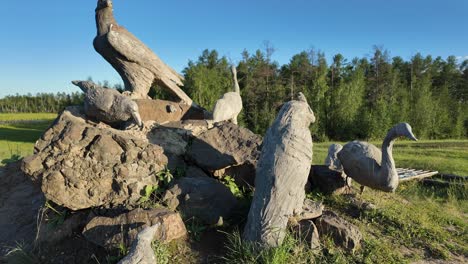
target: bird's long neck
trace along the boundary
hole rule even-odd
[[[96,9],[96,14],[95,16],[96,20],[97,34],[98,36],[103,35],[108,33],[110,25],[113,24],[113,25],[117,25],[117,23],[114,17],[112,7],[108,7],[97,10]]]
[[[236,93],[240,94],[240,89],[237,78],[237,74],[233,74],[234,90]]]
[[[385,182],[382,183],[395,188],[398,184],[398,175],[396,169],[395,164],[392,153],[393,149],[393,144],[397,137],[392,129],[390,130],[384,140],[382,146],[382,156],[381,167],[379,172],[381,176],[380,178]]]

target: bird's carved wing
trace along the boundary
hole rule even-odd
[[[157,77],[161,79],[168,78],[176,84],[182,86],[182,77],[174,70],[167,65],[150,49],[132,34],[121,27],[119,30],[110,30],[106,36],[111,47],[127,60],[138,64],[146,68],[159,75]]]
[[[114,96],[113,94],[106,91],[104,87],[99,89],[95,89],[94,103],[94,107],[97,109],[107,113],[108,112],[109,112],[112,106],[114,100]]]

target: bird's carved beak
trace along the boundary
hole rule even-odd
[[[135,121],[141,129],[143,127],[143,123],[139,114],[137,111],[133,111],[135,112],[132,112],[132,115]]]
[[[414,141],[418,141],[418,139],[411,133],[408,137],[409,139]]]

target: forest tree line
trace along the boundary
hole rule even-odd
[[[22,95],[18,94],[5,96],[4,98],[0,98],[0,113],[57,113],[61,111],[66,107],[72,105],[79,105],[83,103],[84,95],[82,92],[73,92],[69,94],[64,92],[60,92],[58,93],[38,93],[35,95],[30,94]],[[106,88],[114,88],[121,92],[124,90],[122,84],[116,84],[112,85],[106,80],[102,82],[98,81],[95,83]],[[93,81],[92,77],[88,77],[86,81]]]
[[[355,58],[349,61],[340,54],[335,55],[330,63],[326,60],[324,53],[313,49],[301,52],[293,56],[288,64],[280,65],[271,59],[274,49],[267,45],[265,50],[257,50],[254,54],[243,50],[241,61],[236,65],[244,108],[238,119],[242,125],[259,134],[263,135],[274,119],[281,105],[292,98],[298,92],[303,92],[316,116],[316,123],[311,126],[311,131],[315,140],[381,139],[390,127],[399,122],[410,122],[416,137],[428,139],[466,138],[468,133],[468,60],[459,63],[454,55],[447,58],[424,56],[418,53],[406,61],[400,57],[391,58],[386,50],[375,47],[371,58]],[[216,50],[206,50],[194,61],[190,61],[184,70],[185,82],[184,89],[193,100],[208,110],[212,110],[217,99],[224,93],[232,90],[232,78],[228,59],[224,56],[220,56]],[[81,104],[83,97],[82,92],[68,94],[64,93],[8,96],[0,100],[0,112],[57,112],[69,105]],[[158,97],[165,95],[155,89],[151,95]],[[122,85],[114,85],[115,89],[122,90]],[[110,86],[107,81],[102,86]]]
[[[458,63],[456,57],[452,56],[445,59],[417,54],[407,61],[400,57],[390,58],[389,53],[381,48],[375,47],[371,58],[355,58],[349,61],[340,54],[335,55],[329,65],[326,59],[324,53],[313,49],[301,52],[293,56],[288,64],[280,65],[270,59],[274,49],[267,46],[264,51],[258,49],[254,54],[244,51],[240,62],[236,65],[244,108],[239,120],[242,124],[256,133],[263,135],[274,119],[281,105],[292,98],[295,93],[300,92],[304,93],[317,118],[316,123],[311,126],[311,131],[315,140],[382,139],[393,125],[400,122],[409,122],[418,138],[432,139],[459,138],[467,137],[468,125],[468,60]],[[185,80],[185,89],[192,98],[202,106],[212,110],[216,100],[224,93],[232,90],[232,79],[227,58],[219,56],[216,50],[205,50],[197,61],[190,61],[184,70]]]
[[[82,92],[74,92],[69,94],[61,92],[56,94],[52,93],[39,93],[35,95],[30,94],[24,95],[18,95],[20,94],[6,96],[0,99],[0,113],[57,113],[65,108],[66,106],[82,104],[84,96]]]

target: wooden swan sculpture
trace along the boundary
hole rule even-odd
[[[361,194],[365,186],[375,189],[387,192],[394,192],[399,184],[399,179],[392,154],[393,144],[398,137],[406,137],[415,141],[417,140],[413,133],[410,125],[406,123],[399,123],[389,130],[382,144],[382,151],[375,146],[367,142],[355,141],[350,142],[343,146],[343,148],[337,155],[347,176],[361,184]]]

